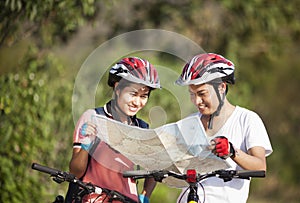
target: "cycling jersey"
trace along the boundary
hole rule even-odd
[[[123,178],[122,171],[129,170],[134,170],[134,165],[131,161],[121,154],[102,141],[95,147],[93,154],[89,153],[91,157],[85,174],[82,178],[82,181],[86,182],[90,182],[100,187],[119,192],[137,203],[138,201],[136,182],[129,178]],[[105,115],[110,118],[112,118],[110,111],[110,102],[103,107],[95,109],[90,109],[84,112],[77,123],[73,136],[73,147],[81,147],[80,142],[79,135],[80,127],[86,122],[91,121],[91,118],[99,114]],[[106,194],[99,195],[97,194],[90,194],[83,198],[83,202],[94,202],[96,199],[95,203],[104,202],[108,202],[109,198]],[[148,128],[148,124],[134,116],[131,118],[133,125],[138,126],[142,128]],[[121,201],[112,201],[116,203]]]

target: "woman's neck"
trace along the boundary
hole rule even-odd
[[[112,100],[111,105],[111,112],[114,119],[119,121],[125,124],[132,125],[132,121],[131,117],[124,113],[119,107],[116,101],[114,100]]]

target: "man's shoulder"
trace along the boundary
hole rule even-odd
[[[236,106],[235,112],[238,116],[248,118],[258,118],[259,116],[256,112],[247,108],[239,106]]]

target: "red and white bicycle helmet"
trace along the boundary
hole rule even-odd
[[[222,82],[226,82],[230,84],[235,84],[234,72],[235,68],[233,63],[229,60],[220,55],[212,53],[206,53],[204,54],[200,54],[195,56],[185,65],[181,74],[179,78],[177,79],[176,84],[183,86],[192,84],[197,85],[207,83]]]
[[[225,82],[231,84],[235,84],[234,69],[235,71],[234,65],[231,61],[227,59],[220,55],[212,53],[207,53],[203,54],[200,54],[193,57],[184,67],[180,77],[176,80],[176,84],[183,86],[186,85],[198,85],[208,83],[213,86],[219,101],[219,104],[215,112],[210,115],[210,119],[208,124],[208,128],[212,130],[213,124],[213,118],[219,115],[222,107],[223,107],[226,93],[227,93],[228,88],[227,86],[226,91],[222,96],[218,90],[218,86],[221,82]]]
[[[143,84],[154,89],[159,88],[161,88],[160,83],[160,82],[157,71],[149,61],[136,57],[127,57],[129,58],[124,58],[111,67],[109,74],[108,85],[112,87],[114,86],[115,82],[119,82],[121,78],[123,78],[131,82]]]

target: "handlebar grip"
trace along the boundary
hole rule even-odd
[[[244,178],[255,177],[260,178],[261,176],[261,178],[265,177],[265,171],[263,170],[240,170],[242,171],[237,171],[236,175],[240,178]]]
[[[123,176],[124,178],[128,178],[140,176],[146,176],[150,175],[150,172],[149,171],[141,170],[135,170],[131,171],[125,171],[123,172]]]
[[[32,164],[32,169],[40,171],[51,175],[58,174],[60,173],[60,171],[52,168],[46,167],[48,166],[43,166],[39,164],[35,163]]]

